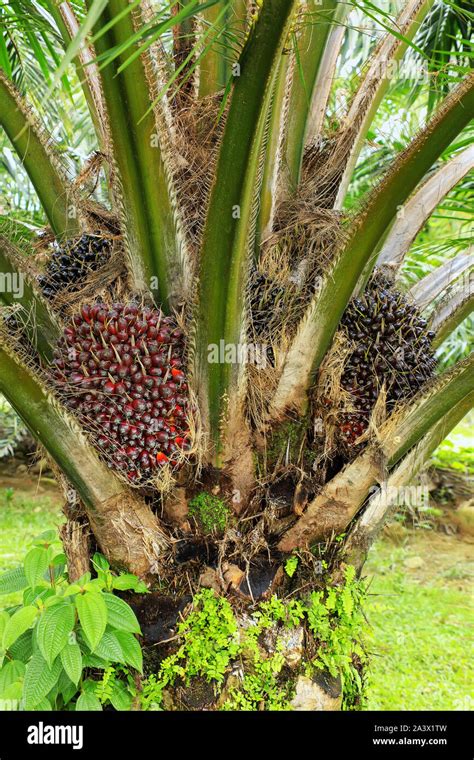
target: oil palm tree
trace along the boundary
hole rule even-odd
[[[356,625],[362,587],[358,580],[368,550],[400,494],[439,443],[473,405],[472,356],[437,375],[432,351],[473,309],[468,250],[402,294],[396,280],[407,249],[441,199],[474,166],[473,150],[464,143],[446,159],[446,152],[466,130],[474,107],[474,75],[456,66],[447,95],[354,210],[344,205],[353,171],[395,68],[411,46],[432,2],[409,0],[391,23],[367,61],[336,128],[325,120],[350,7],[333,0],[265,0],[257,5],[241,0],[201,4],[186,0],[163,7],[140,0],[56,4],[45,0],[31,8],[68,52],[45,95],[49,96],[70,62],[75,65],[97,136],[97,152],[73,181],[63,161],[15,76],[4,44],[0,80],[1,122],[37,193],[49,226],[34,246],[1,236],[0,260],[4,286],[0,340],[0,389],[48,454],[66,495],[63,541],[72,576],[85,573],[94,545],[113,563],[145,578],[151,587],[158,641],[171,639],[150,666],[163,675],[161,659],[166,655],[167,706],[333,709],[358,703],[364,657]],[[174,636],[177,621],[192,608],[204,614],[201,631]],[[108,202],[100,205],[90,193],[102,171],[107,181]],[[431,326],[422,314],[433,301],[436,307]],[[31,3],[17,4],[17,19]]]

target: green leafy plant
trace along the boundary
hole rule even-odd
[[[363,684],[359,666],[367,662],[367,654],[361,642],[360,631],[364,627],[363,602],[365,591],[363,583],[356,579],[354,566],[347,566],[344,572],[344,584],[332,587],[326,592],[311,592],[307,615],[310,629],[319,643],[318,654],[311,664],[315,668],[329,671],[334,677],[340,675],[344,699],[343,705],[349,709],[356,705],[359,709],[361,705],[360,697],[363,691]]]
[[[345,706],[348,710],[360,705],[362,679],[359,673],[360,665],[367,659],[360,641],[363,621],[361,610],[365,594],[364,584],[355,578],[355,568],[347,567],[342,584],[315,592],[302,599],[281,600],[275,596],[256,605],[246,626],[240,627],[228,600],[218,597],[212,589],[202,589],[194,596],[192,607],[178,627],[177,634],[180,643],[176,651],[161,662],[158,672],[144,679],[138,697],[142,710],[164,710],[164,691],[180,684],[191,685],[196,677],[201,677],[218,689],[237,662],[247,663],[244,678],[234,685],[231,677],[227,698],[220,706],[223,710],[259,710],[263,707],[269,710],[286,710],[290,708],[293,684],[291,680],[285,678],[285,664],[284,643],[279,635],[286,629],[291,631],[299,626],[306,626],[318,644],[318,654],[303,666],[309,676],[322,669],[342,679]],[[259,644],[263,633],[272,630],[277,634],[274,652],[265,652]]]
[[[297,555],[291,555],[288,559],[285,564],[285,571],[287,575],[291,578],[295,573],[297,569],[299,561]]]
[[[438,448],[434,454],[432,460],[435,467],[457,470],[470,475],[474,474],[474,447],[470,445],[467,441],[462,442],[455,440],[446,439]]]
[[[0,397],[0,459],[13,455],[16,445],[26,436],[26,430],[21,421],[8,403]]]
[[[99,710],[107,702],[117,709],[129,709],[132,697],[129,668],[142,672],[142,652],[136,634],[140,634],[140,627],[134,612],[126,602],[112,592],[116,589],[143,592],[147,590],[142,581],[130,574],[114,575],[105,557],[95,554],[93,560],[96,577],[88,573],[71,583],[68,579],[65,556],[59,547],[55,531],[47,531],[35,539],[22,565],[0,575],[0,594],[22,591],[22,604],[0,611],[0,702],[15,704],[17,709],[36,710],[64,709]],[[102,672],[101,680],[96,678]]]
[[[173,683],[178,676],[189,682],[194,675],[201,675],[218,683],[222,682],[229,663],[238,654],[239,648],[236,636],[237,632],[237,624],[231,606],[227,600],[219,597],[210,589],[203,589],[194,598],[193,610],[178,627],[178,634],[184,641],[175,653],[164,660],[161,666],[161,674],[165,683]]]

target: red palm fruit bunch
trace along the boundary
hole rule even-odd
[[[371,413],[383,384],[386,391],[386,407],[388,412],[399,402],[410,398],[434,373],[437,363],[430,345],[435,334],[428,330],[427,322],[421,317],[418,309],[400,292],[393,288],[380,274],[376,274],[363,295],[350,303],[342,319],[348,337],[353,343],[353,347],[346,360],[341,381],[342,388],[350,394],[354,411],[343,415],[339,429],[343,441],[350,447],[367,428]]]
[[[187,419],[188,387],[183,369],[184,335],[172,317],[164,316],[160,310],[136,305],[94,303],[83,306],[65,329],[54,353],[54,375],[56,386],[66,404],[80,420],[84,427],[93,434],[96,447],[105,457],[109,465],[127,476],[131,482],[141,484],[152,476],[157,469],[168,463],[174,467],[190,447]]]

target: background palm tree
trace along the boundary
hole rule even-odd
[[[357,639],[356,612],[362,590],[357,580],[370,545],[402,491],[439,443],[473,405],[472,357],[466,356],[436,375],[432,352],[471,314],[473,299],[468,241],[448,263],[442,254],[410,289],[410,266],[401,274],[405,256],[435,209],[457,191],[461,221],[474,157],[468,134],[474,103],[474,81],[464,37],[472,18],[468,10],[449,16],[454,35],[441,37],[444,54],[428,60],[442,76],[443,97],[436,102],[432,82],[422,84],[423,41],[439,20],[429,1],[413,0],[399,8],[377,9],[334,2],[279,0],[163,4],[114,0],[72,4],[21,0],[1,7],[8,24],[1,48],[0,101],[2,126],[22,165],[11,158],[7,216],[2,221],[0,269],[3,276],[0,389],[47,452],[65,490],[68,522],[62,538],[71,567],[86,571],[91,545],[96,543],[111,562],[146,578],[154,586],[157,614],[172,609],[175,619],[199,587],[209,587],[229,604],[237,627],[245,629],[252,614],[260,636],[244,657],[234,647],[235,629],[210,646],[222,648],[221,669],[207,671],[204,658],[190,687],[177,666],[167,677],[170,704],[328,708],[340,704],[342,676],[347,707],[358,703],[364,654]],[[430,95],[415,135],[384,146],[377,137],[377,123],[395,90],[409,108]],[[27,173],[47,219],[45,235],[35,238],[14,187]],[[347,84],[344,102],[335,101],[334,81],[352,56],[360,56],[361,73]],[[356,26],[362,18],[379,32],[375,47]],[[152,426],[151,387],[157,387],[160,426]],[[402,69],[412,55],[418,67],[415,82]],[[133,372],[125,362],[123,344],[138,358]],[[176,656],[191,668],[191,653],[182,648]],[[192,698],[206,679],[213,687]],[[76,262],[87,253],[86,271]]]

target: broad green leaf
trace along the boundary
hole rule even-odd
[[[75,597],[75,601],[78,612],[81,625],[92,651],[93,651],[104,634],[107,623],[107,607],[104,599],[102,593],[87,590],[84,594],[80,594]]]
[[[52,711],[52,706],[49,700],[45,697],[38,703],[34,709],[36,711]]]
[[[84,588],[88,591],[96,591],[94,590],[101,591],[106,586],[105,581],[101,578],[95,578],[84,585]]]
[[[110,699],[110,701],[114,708],[119,711],[129,711],[131,706],[132,700],[132,696],[128,690],[121,684],[114,682],[112,689],[112,693]]]
[[[26,670],[25,665],[23,662],[16,660],[11,660],[5,664],[3,668],[0,671],[0,697],[4,696],[5,690],[12,685],[23,678]]]
[[[140,626],[134,612],[126,602],[113,594],[105,593],[104,598],[108,612],[108,624],[118,630],[127,631],[133,633],[141,633]]]
[[[77,579],[75,583],[81,588],[87,583],[91,580],[91,574],[90,572],[86,572],[85,574],[78,579]]]
[[[104,669],[110,664],[108,660],[102,658],[94,654],[83,654],[83,667],[87,667],[99,669]]]
[[[5,627],[10,618],[10,617],[7,611],[0,611],[0,641],[2,641]]]
[[[127,663],[140,672],[142,672],[143,664],[142,651],[139,643],[135,636],[131,633],[122,631],[116,631],[115,635],[121,647],[124,658]]]
[[[126,659],[122,651],[121,645],[114,631],[106,631],[101,640],[94,650],[94,654],[104,659],[105,661],[122,663],[126,664]]]
[[[33,630],[28,630],[13,643],[10,647],[9,652],[16,660],[20,660],[25,663],[28,662],[33,652]]]
[[[0,574],[0,594],[8,594],[20,591],[27,587],[28,583],[23,567],[18,567]]]
[[[7,701],[7,700],[16,701],[18,704],[17,710],[20,707],[23,694],[23,684],[22,679],[19,679],[10,684],[1,694],[1,699]],[[2,709],[6,709],[5,704]]]
[[[43,699],[53,688],[57,683],[61,670],[61,662],[58,657],[51,669],[48,665],[41,653],[37,650],[33,655],[27,666],[26,670],[23,693],[25,702],[25,709],[30,710],[35,709]]]
[[[57,656],[68,642],[69,634],[73,630],[75,621],[75,611],[73,606],[66,601],[45,610],[41,616],[36,631],[37,640],[40,650],[48,663],[50,667]]]
[[[110,565],[106,558],[100,553],[95,553],[92,559],[92,564],[96,570],[101,570],[105,572],[110,569]]]
[[[102,711],[102,706],[98,698],[92,692],[81,693],[76,703],[76,711]]]
[[[64,596],[69,596],[77,594],[81,592],[82,588],[79,584],[75,583],[71,584],[67,587],[66,588],[64,592]]]
[[[82,693],[91,693],[96,694],[98,683],[97,681],[91,678],[88,678],[83,681],[82,686]]]
[[[77,686],[71,681],[69,681],[67,686],[64,686],[60,692],[63,700],[64,705],[68,705],[71,701],[77,694]]]
[[[7,623],[3,634],[2,645],[4,649],[8,649],[22,634],[30,628],[38,614],[38,608],[34,606],[29,606],[18,609]]]
[[[65,671],[66,670],[62,670],[59,677],[57,684],[57,696],[61,696],[65,706],[73,697],[77,697],[78,691],[77,685],[73,683]]]
[[[45,544],[50,544],[58,541],[58,536],[56,531],[51,529],[43,532],[34,538],[31,543],[35,546],[41,546]]]
[[[77,685],[81,677],[83,664],[82,663],[82,656],[80,648],[77,643],[70,643],[68,642],[61,651],[60,656],[63,667],[68,676],[73,683]]]
[[[25,558],[24,565],[25,574],[29,585],[33,588],[39,581],[43,580],[43,578],[48,566],[48,550],[43,547],[35,547],[29,551]]]
[[[48,595],[45,600],[44,605],[44,607],[48,609],[49,608],[54,607],[52,606],[64,605],[65,602],[63,598],[55,593],[52,594],[54,595]]]
[[[132,574],[124,573],[113,578],[113,587],[118,590],[133,590],[138,593],[146,593],[149,591],[145,583]]]
[[[51,587],[43,588],[39,587],[33,588],[28,587],[24,592],[23,597],[23,602],[24,606],[31,605],[36,602],[38,606],[38,600],[40,600],[47,605],[47,600],[52,597],[55,599],[57,598],[55,590]]]

